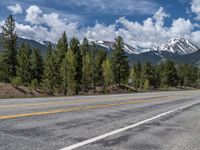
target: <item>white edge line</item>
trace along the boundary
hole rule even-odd
[[[151,121],[162,117],[172,113],[176,111],[184,109],[192,106],[196,104],[200,103],[200,101],[198,102],[197,102],[183,106],[180,107],[163,113],[150,118],[139,122],[122,128],[115,130],[99,136],[89,139],[73,145],[69,146],[65,148],[59,149],[62,150],[72,150],[83,146],[97,141],[101,140],[105,138],[121,132],[125,131],[129,129],[131,129],[144,124]]]

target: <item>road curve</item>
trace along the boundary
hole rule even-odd
[[[76,145],[75,149],[86,150],[130,150],[134,149],[138,150],[161,149],[168,150],[175,149],[180,150],[199,149],[200,145],[200,90],[193,91],[158,92],[145,93],[93,96],[56,97],[49,98],[11,99],[0,99],[0,150],[59,150],[63,149],[67,150]],[[99,139],[93,141],[94,138]],[[108,136],[101,136],[103,135],[110,135]]]

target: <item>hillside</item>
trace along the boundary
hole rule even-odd
[[[18,47],[23,43],[29,44],[31,48],[35,49],[33,48],[39,48],[40,49],[43,56],[45,55],[47,50],[47,46],[42,44],[38,42],[33,40],[27,39],[20,37],[18,37],[17,40],[17,47]],[[3,46],[2,45],[0,41],[0,50],[1,52],[3,50]],[[0,40],[1,42],[1,33],[0,35]]]
[[[13,87],[11,84],[4,83],[0,83],[0,98],[10,98],[14,97],[12,98],[16,97],[14,98],[19,97],[40,97],[45,95],[35,90],[31,90],[27,87],[23,86],[19,86],[18,88]]]

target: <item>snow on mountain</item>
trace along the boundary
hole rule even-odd
[[[113,50],[114,48],[114,42],[106,41],[95,41],[96,44],[109,50]],[[139,54],[142,52],[133,47],[127,44],[124,44],[124,50],[129,54]]]
[[[136,46],[131,46],[125,43],[124,46],[124,50],[129,54],[138,54],[150,51],[157,51],[157,54],[160,55],[161,55],[162,52],[169,52],[175,54],[181,55],[185,55],[188,54],[193,53],[199,50],[199,47],[194,44],[191,42],[183,38],[172,38],[166,43],[161,45],[156,48],[157,47],[149,48],[143,48],[139,46],[135,45]],[[105,48],[109,50],[113,50],[114,46],[114,42],[104,41],[95,41],[96,44]]]
[[[176,54],[183,55],[193,53],[199,50],[199,46],[198,48],[196,45],[189,41],[183,38],[173,38],[171,39],[166,43],[159,46],[156,50],[157,51],[166,51]]]
[[[167,42],[157,47],[148,48],[140,47],[140,46],[136,44],[131,46],[125,43],[124,44],[124,50],[129,54],[140,54],[146,52],[153,52],[157,55],[161,56],[162,58],[163,53],[167,52],[168,53],[176,54],[180,55],[184,55],[188,54],[193,53],[199,50],[199,47],[194,44],[188,40],[187,40],[183,38],[172,38]],[[99,46],[104,48],[108,50],[108,51],[112,51],[114,48],[114,42],[110,41],[100,41],[91,40],[90,38],[89,42],[92,44],[93,42]],[[46,46],[48,45],[49,41],[43,41],[42,44]],[[54,48],[55,46],[55,44],[51,43]]]

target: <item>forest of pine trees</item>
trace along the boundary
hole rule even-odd
[[[1,42],[4,48],[2,53],[0,53],[0,82],[11,83],[16,87],[22,85],[30,87],[34,89],[39,89],[49,95],[56,95],[54,94],[67,95],[83,94],[91,92],[95,93],[99,92],[104,93],[111,93],[113,87],[121,88],[125,85],[128,85],[137,89],[141,89],[145,90],[154,89],[174,87],[199,87],[200,72],[197,67],[187,64],[177,64],[172,61],[167,60],[157,65],[153,65],[149,63],[141,64],[139,61],[136,65],[130,63],[123,48],[123,40],[120,36],[116,38],[113,53],[108,55],[104,49],[99,49],[95,43],[90,44],[86,38],[84,38],[81,44],[75,37],[68,41],[65,31],[57,42],[57,44],[54,48],[49,42],[47,54],[43,57],[39,49],[33,49],[25,43],[17,47],[17,35],[15,32],[15,21],[12,15],[10,15],[5,22],[5,24],[2,29],[2,38]]]

